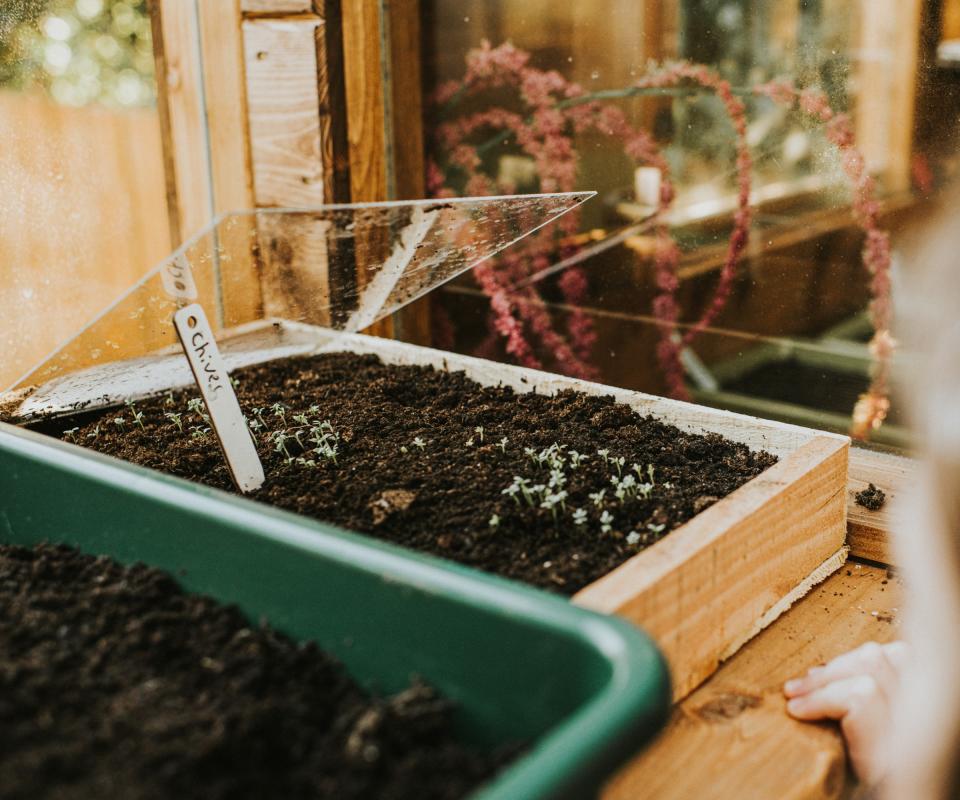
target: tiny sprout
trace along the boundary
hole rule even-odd
[[[496,445],[500,448],[502,453],[505,453],[506,448],[508,441],[508,437],[503,437]]]
[[[412,444],[418,448],[422,451],[426,447],[426,443],[423,439],[419,437],[415,437]]]
[[[308,425],[308,420],[306,414],[300,413],[292,416],[294,421],[301,425]]]
[[[549,488],[555,488],[562,487],[567,483],[567,478],[561,470],[557,469],[553,469],[550,474],[550,478],[548,484]]]
[[[640,533],[633,531],[627,535],[626,540],[627,544],[631,545],[635,545],[639,543],[641,539]]]
[[[74,427],[66,430],[62,433],[65,440],[71,441],[75,441],[76,438],[76,434],[79,429],[78,427]]]
[[[665,524],[655,524],[657,525],[651,523],[646,526],[649,531],[654,534],[660,534],[665,530],[666,526]]]
[[[490,528],[494,529],[498,528],[501,520],[498,514],[494,513],[489,519],[488,524]]]
[[[581,508],[577,508],[573,513],[573,521],[575,525],[580,526],[585,524],[587,520],[587,511]]]
[[[601,527],[602,532],[606,533],[610,532],[612,528],[613,516],[606,510],[604,510],[600,517]]]
[[[608,459],[609,453],[609,449],[597,449],[597,455],[601,457],[605,463]]]
[[[99,436],[100,430],[100,426],[101,425],[97,424],[94,429],[91,433],[87,434],[87,438],[96,440]]]
[[[603,489],[598,492],[589,494],[589,498],[598,509],[602,505],[605,495],[606,489]]]
[[[247,421],[250,428],[253,432],[259,431],[262,426],[260,422],[256,419],[252,420],[248,419]]]
[[[182,413],[172,412],[165,412],[164,416],[172,422],[177,427],[180,432],[183,432],[182,417]]]
[[[465,445],[468,447],[472,447],[474,444],[474,440],[471,436],[466,442]]]
[[[621,456],[622,457],[610,459],[613,463],[617,470],[618,474],[622,474],[622,469],[625,464],[625,458]]]
[[[190,427],[191,433],[191,438],[196,440],[203,439],[209,433],[210,429],[209,427],[195,425]]]
[[[273,413],[275,417],[279,417],[285,424],[285,414],[286,408],[282,403],[278,402],[272,405],[270,409]]]
[[[480,443],[482,444],[484,440],[484,430],[483,426],[476,426],[473,431],[478,435]]]
[[[312,404],[308,409],[308,413],[314,415],[318,415],[320,412],[320,407],[316,404]]]
[[[188,401],[187,406],[188,411],[192,412],[198,415],[203,415],[204,401],[200,398],[193,398]]]
[[[144,416],[142,412],[135,410],[131,407],[134,423],[140,426],[142,431],[145,431],[145,428],[143,424],[143,418]]]
[[[530,447],[524,447],[524,454],[530,458],[535,464],[539,463],[538,459],[537,454],[534,448]]]
[[[588,461],[588,456],[582,454],[572,449],[569,453],[571,468],[575,469],[579,467],[581,463]]]
[[[405,454],[409,452],[407,447],[405,446],[401,446],[400,448],[400,452]]]
[[[501,494],[511,497],[518,506],[520,502],[518,495],[521,489],[521,483],[522,479],[516,475],[512,484],[502,491]]]
[[[284,431],[276,431],[271,435],[275,444],[275,451],[279,452],[283,452],[285,456],[289,459],[292,457],[287,449],[286,442],[291,437]]]
[[[235,377],[231,377],[230,380],[231,384],[234,388],[238,388],[240,384],[239,380]]]
[[[254,407],[256,408],[252,408],[252,412],[259,422],[262,427],[266,428],[267,426],[262,416],[262,415],[266,409],[262,407],[258,408]]]
[[[114,423],[120,431],[124,431],[125,420],[122,415],[114,418],[113,421]]]
[[[647,469],[647,473],[649,480],[649,484],[655,484],[654,476],[655,472],[653,464],[648,464]]]
[[[172,391],[168,391],[166,397],[165,401],[165,405],[170,406],[175,405],[175,400]]]
[[[546,494],[539,507],[550,510],[555,522],[557,518],[556,506],[559,505],[565,510],[565,500],[569,494],[565,491]]]

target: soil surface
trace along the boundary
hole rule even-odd
[[[481,754],[455,741],[450,704],[421,682],[390,698],[373,698],[352,681],[339,663],[310,643],[297,643],[267,626],[253,627],[238,610],[207,597],[183,592],[170,575],[141,564],[125,567],[105,557],[95,558],[64,546],[40,545],[34,548],[0,546],[0,797],[6,800],[103,800],[279,798],[461,798],[490,776],[507,760],[506,754]]]
[[[856,493],[855,498],[855,502],[859,505],[872,511],[877,511],[882,508],[886,500],[886,496],[884,492],[873,484],[871,482],[867,488]]]
[[[483,387],[463,375],[425,367],[384,365],[376,356],[335,353],[269,363],[238,370],[235,375],[239,400],[254,429],[268,481],[252,496],[261,501],[564,594],[574,594],[765,470],[777,458],[715,435],[690,435],[606,398],[569,391],[553,396],[516,393],[508,387]],[[181,392],[140,402],[63,433],[63,438],[136,463],[226,489],[233,489],[219,448],[190,393]]]

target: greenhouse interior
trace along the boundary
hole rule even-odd
[[[341,800],[942,799],[960,797],[960,74],[960,0],[0,0],[0,800],[331,799]]]

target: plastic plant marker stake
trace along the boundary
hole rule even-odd
[[[211,328],[201,305],[194,303],[178,310],[173,314],[174,325],[198,388],[205,403],[213,430],[217,438],[233,480],[241,492],[246,493],[257,489],[263,484],[265,477],[261,462],[229,378],[225,363],[216,344]]]

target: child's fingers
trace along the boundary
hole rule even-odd
[[[872,675],[862,674],[837,680],[803,695],[792,698],[787,704],[787,710],[790,715],[799,720],[841,719],[857,709],[871,704],[885,702],[876,679]]]
[[[891,683],[896,677],[895,672],[904,656],[901,650],[907,647],[901,643],[896,643],[896,653],[888,651],[894,645],[881,645],[875,642],[869,642],[834,659],[825,665],[812,668],[804,676],[785,682],[784,693],[788,698],[800,696],[812,692],[833,682],[863,674],[873,674],[884,685]],[[894,657],[898,663],[894,665]]]

